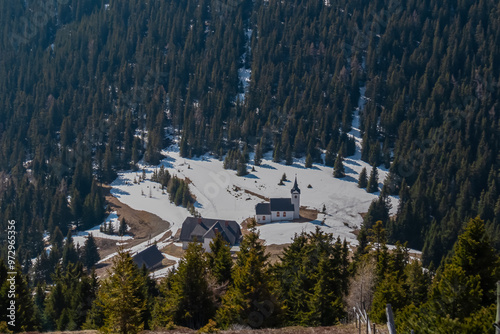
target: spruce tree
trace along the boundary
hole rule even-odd
[[[177,324],[194,329],[198,329],[206,324],[215,313],[213,294],[209,287],[208,276],[208,268],[201,243],[193,242],[189,244],[184,256],[179,263],[177,270],[162,286],[165,297],[165,301],[159,312],[160,322],[165,324],[171,321]]]
[[[215,237],[210,244],[210,252],[206,254],[207,260],[207,264],[210,271],[219,284],[228,284],[231,280],[231,273],[233,264],[230,251],[230,247],[224,239],[221,233],[217,233]]]
[[[325,156],[325,165],[331,167],[335,166],[334,165],[335,159],[334,147],[334,143],[333,139],[331,139],[326,149]]]
[[[262,147],[260,143],[256,145],[254,158],[254,162],[255,166],[260,166],[261,164],[263,155],[262,148]]]
[[[310,154],[307,154],[305,162],[305,168],[312,168],[313,164],[312,158]]]
[[[245,324],[255,328],[274,326],[278,324],[278,316],[280,313],[280,306],[272,292],[271,287],[271,277],[267,265],[268,256],[265,252],[265,247],[259,240],[259,234],[255,228],[255,221],[250,227],[250,233],[244,236],[240,246],[240,250],[237,255],[237,260],[234,268],[233,283],[222,299],[222,306],[218,309],[216,317],[218,324],[224,328],[236,323]]]
[[[137,333],[143,329],[142,314],[146,306],[146,302],[143,293],[145,283],[140,271],[135,264],[129,253],[120,250],[113,261],[113,267],[109,272],[109,277],[102,282],[102,286],[99,292],[99,300],[102,304],[105,325],[101,330],[125,334],[132,334]]]
[[[359,176],[358,183],[358,187],[361,188],[366,188],[368,183],[367,174],[366,168],[364,167],[361,172]]]
[[[120,222],[119,230],[118,231],[118,235],[123,236],[127,233],[128,227],[125,218],[122,218]]]
[[[64,245],[62,255],[62,262],[63,266],[67,266],[69,262],[70,263],[77,263],[78,260],[79,262],[79,255],[74,245],[71,231],[68,231],[68,232]]]
[[[342,178],[346,175],[345,174],[343,163],[343,157],[340,149],[339,151],[336,158],[334,166],[333,175],[336,178]]]
[[[373,193],[378,191],[379,190],[378,183],[378,171],[376,165],[372,166],[372,171],[371,171],[367,186],[366,191],[370,193]]]
[[[85,241],[82,251],[82,262],[87,269],[88,270],[89,270],[100,260],[100,256],[98,250],[95,240],[92,234],[91,235],[90,233]]]

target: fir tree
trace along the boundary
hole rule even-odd
[[[230,247],[224,239],[221,233],[217,233],[215,237],[210,244],[210,252],[206,254],[207,260],[207,264],[212,274],[219,284],[226,284],[231,281],[231,277],[232,267],[233,263],[231,258]]]
[[[109,277],[105,279],[99,292],[99,301],[101,302],[104,315],[104,325],[103,330],[125,334],[133,333],[137,333],[143,328],[142,317],[142,313],[147,305],[143,295],[144,285],[144,279],[129,253],[120,250],[117,256],[113,261],[113,267],[109,273]]]
[[[162,285],[165,297],[165,301],[159,313],[160,318],[160,322],[165,323],[172,321],[177,324],[194,329],[198,329],[206,324],[215,312],[213,297],[207,278],[207,264],[205,258],[203,249],[200,243],[192,242],[189,245],[184,256],[180,262],[176,272],[171,276],[169,280]]]
[[[272,326],[277,324],[280,307],[271,290],[271,277],[267,269],[267,263],[268,255],[265,254],[265,248],[259,241],[259,233],[255,230],[254,225],[250,225],[250,234],[243,237],[237,257],[237,260],[234,268],[233,283],[222,299],[222,306],[217,312],[217,323],[224,327],[237,323],[246,324],[256,328]],[[257,317],[252,317],[252,315],[260,315]],[[265,316],[261,315],[264,311]]]
[[[372,166],[372,171],[371,171],[367,186],[366,191],[370,193],[373,193],[378,191],[379,190],[378,183],[378,171],[376,165]]]
[[[98,250],[95,240],[92,234],[89,234],[86,240],[85,241],[82,251],[82,262],[85,267],[89,270],[100,260],[100,256]]]
[[[123,236],[127,233],[128,229],[128,227],[125,218],[122,218],[120,222],[118,233],[119,236]]]
[[[313,164],[312,158],[310,154],[309,153],[306,157],[305,164],[305,168],[312,168]]]
[[[359,176],[358,183],[358,187],[361,188],[366,188],[368,184],[367,173],[366,168],[363,168]]]
[[[254,163],[256,166],[260,166],[262,161],[263,154],[262,151],[262,147],[260,143],[256,145],[254,159]]]
[[[334,166],[333,175],[336,178],[342,178],[346,175],[345,174],[343,163],[343,158],[341,150],[339,150],[339,151],[336,158]]]

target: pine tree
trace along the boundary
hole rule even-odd
[[[366,188],[368,184],[367,173],[366,168],[363,168],[359,176],[358,183],[358,187],[361,188]]]
[[[378,191],[379,190],[378,183],[378,171],[376,165],[372,166],[372,170],[370,174],[370,178],[369,178],[366,191],[370,193],[373,193]]]
[[[105,279],[99,292],[99,300],[102,304],[105,326],[102,330],[121,333],[123,334],[136,333],[143,329],[142,314],[146,305],[146,301],[143,295],[144,286],[145,282],[139,270],[133,261],[129,253],[120,250],[117,256],[113,261],[113,267],[109,273],[109,277]]]
[[[223,298],[221,307],[217,312],[216,318],[218,324],[224,327],[237,323],[247,324],[254,328],[273,326],[277,324],[280,307],[278,302],[272,293],[271,288],[271,277],[267,269],[267,263],[268,255],[265,254],[265,248],[259,240],[259,233],[254,229],[255,224],[250,224],[250,234],[243,237],[237,257],[237,260],[234,268],[233,283]]]
[[[233,264],[230,251],[230,247],[224,239],[221,233],[217,233],[215,237],[210,244],[210,252],[206,254],[207,260],[207,264],[212,274],[219,284],[228,284],[231,280],[231,273]]]
[[[208,271],[203,249],[200,243],[194,242],[189,244],[188,248],[184,256],[180,262],[176,272],[161,287],[164,292],[165,300],[160,312],[160,322],[165,323],[172,321],[177,324],[194,329],[198,329],[206,324],[210,318],[214,315],[215,310],[212,291],[209,288],[209,284],[207,278],[207,271]]]
[[[89,270],[100,260],[100,256],[98,250],[95,240],[92,234],[89,234],[86,240],[85,241],[82,251],[82,262],[85,267]]]
[[[262,162],[263,153],[262,152],[262,147],[260,143],[256,145],[254,158],[254,162],[255,166],[260,166]]]
[[[325,165],[331,167],[333,167],[335,162],[334,143],[333,139],[331,139],[326,149],[325,158]]]
[[[342,178],[346,175],[345,174],[343,163],[343,158],[341,150],[339,150],[339,151],[336,158],[334,166],[333,175],[336,178]]]
[[[312,168],[313,164],[312,158],[310,154],[307,154],[305,162],[305,168]]]
[[[286,151],[285,154],[285,165],[292,165],[293,163],[293,159],[292,150],[290,145],[287,145]]]
[[[118,233],[120,236],[124,236],[127,232],[128,228],[125,218],[122,218],[120,222]]]
[[[68,233],[64,244],[62,256],[62,263],[64,267],[68,265],[68,263],[77,263],[78,260],[79,262],[79,255],[74,245],[71,231],[68,231]]]

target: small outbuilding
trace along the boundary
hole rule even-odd
[[[159,251],[156,245],[152,245],[144,250],[135,254],[132,258],[135,264],[141,269],[144,264],[149,271],[155,269],[161,265],[164,258],[163,254]]]

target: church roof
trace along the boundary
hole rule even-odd
[[[291,189],[291,193],[296,193],[300,194],[301,192],[299,186],[298,188],[297,177],[295,177],[295,180],[293,188]]]
[[[294,206],[291,202],[291,198],[271,198],[270,201],[270,211],[294,211]]]
[[[256,206],[256,214],[259,215],[267,215],[271,214],[270,204],[268,203],[258,203]]]

